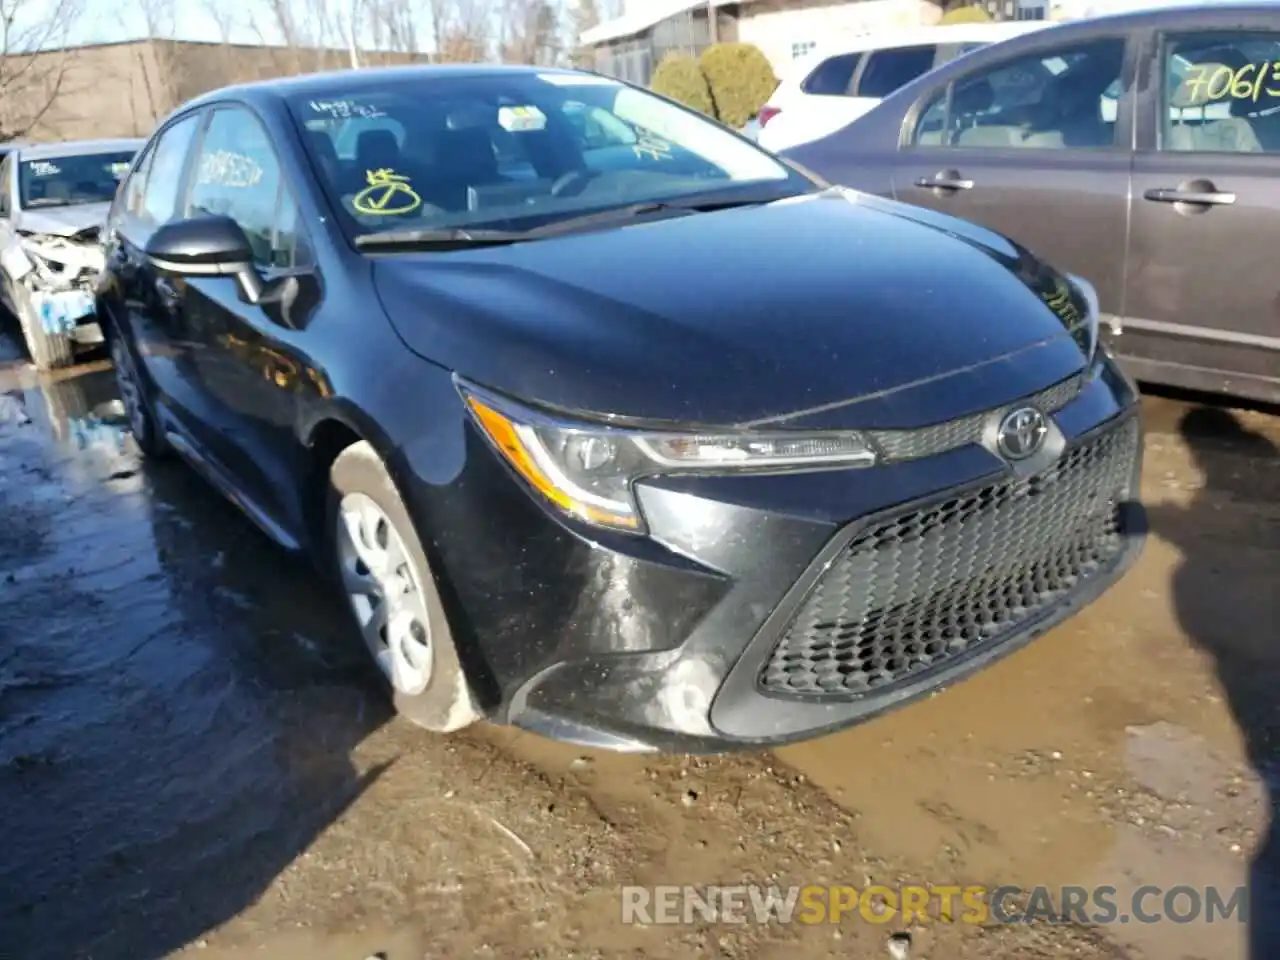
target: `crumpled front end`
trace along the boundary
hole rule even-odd
[[[30,318],[39,324],[46,334],[65,335],[80,342],[91,343],[100,341],[101,333],[93,322],[95,311],[95,287],[105,264],[99,227],[91,227],[69,236],[19,231],[15,242],[3,251],[1,263],[11,282],[16,309],[27,311]]]

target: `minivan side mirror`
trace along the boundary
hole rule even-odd
[[[239,225],[228,216],[210,215],[189,219],[171,221],[159,227],[145,244],[144,253],[152,265],[159,269],[181,276],[203,276],[228,275],[237,277],[245,301],[257,304],[263,295],[263,279],[253,264],[254,255],[248,239]]]

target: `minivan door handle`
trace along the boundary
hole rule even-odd
[[[1147,201],[1204,206],[1218,206],[1235,204],[1237,194],[1230,192],[1223,192],[1214,190],[1186,189],[1180,188],[1155,188],[1145,191],[1144,196]]]
[[[954,170],[943,170],[931,177],[921,177],[914,182],[917,187],[944,191],[971,190],[975,185],[973,180],[963,178],[959,172]]]

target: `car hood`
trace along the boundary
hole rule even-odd
[[[760,423],[867,400],[853,415],[849,425],[906,425],[955,417],[963,408],[984,409],[1026,395],[1083,367],[1086,358],[1048,302],[1062,288],[1063,277],[1003,237],[962,221],[906,205],[837,189],[794,199],[512,245],[460,251],[390,255],[374,259],[374,282],[390,320],[410,350],[485,386],[550,407],[636,419],[701,424]],[[1017,362],[1028,351],[1035,351],[1035,362]]]
[[[18,228],[31,232],[58,236],[71,237],[91,228],[99,228],[104,225],[109,211],[110,202],[101,202],[55,207],[39,207],[22,210]]]

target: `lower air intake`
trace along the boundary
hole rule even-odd
[[[1126,542],[1119,506],[1129,495],[1139,440],[1139,425],[1133,418],[1066,451],[1056,464],[1034,477],[1007,480],[887,519],[857,534],[817,581],[766,662],[758,682],[765,693],[839,700],[886,694],[967,655],[997,646],[1016,636],[1024,623],[1107,570],[1123,553]]]

